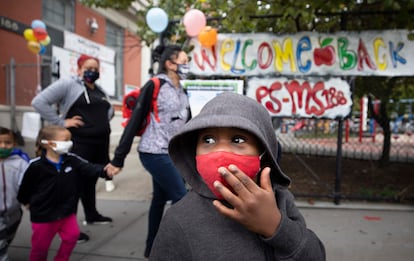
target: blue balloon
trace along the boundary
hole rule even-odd
[[[33,20],[31,24],[32,29],[39,28],[47,29],[46,28],[46,26],[44,22],[40,20]]]
[[[157,7],[154,7],[149,10],[146,15],[146,21],[151,30],[157,33],[163,32],[167,27],[168,25],[168,16],[166,12],[162,9]]]
[[[41,47],[39,53],[37,54],[43,55],[41,54],[45,54],[46,50],[46,47],[42,45],[39,46]]]

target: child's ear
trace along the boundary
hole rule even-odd
[[[13,131],[13,136],[14,146],[23,146],[25,145],[25,141],[24,138],[19,130],[18,130],[14,132]]]

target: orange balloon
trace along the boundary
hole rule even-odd
[[[40,44],[38,42],[34,41],[30,41],[27,43],[27,47],[32,53],[37,54],[40,52],[41,48]]]
[[[202,46],[206,47],[210,47],[216,44],[217,40],[217,31],[216,29],[211,27],[212,26],[205,26],[201,31],[198,36],[199,41]]]

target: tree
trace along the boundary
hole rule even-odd
[[[283,0],[261,1],[231,0],[147,0],[148,4],[136,13],[139,28],[137,34],[148,44],[152,43],[158,36],[148,28],[145,22],[145,15],[149,9],[157,5],[168,13],[170,25],[166,32],[170,36],[169,41],[185,41],[185,34],[183,26],[177,26],[186,12],[191,8],[201,9],[206,15],[210,25],[215,26],[222,33],[266,32],[281,33],[292,33],[302,31],[332,32],[342,30],[362,30],[385,29],[413,27],[411,21],[414,5],[414,0],[361,0],[349,1],[335,0],[289,1]],[[134,2],[141,2],[132,0],[80,0],[84,5],[107,8],[126,9]]]
[[[168,13],[170,22],[168,28],[161,35],[160,39],[170,42],[179,43],[185,43],[187,39],[184,27],[181,22],[183,16],[191,8],[196,8],[204,12],[207,16],[208,24],[218,29],[220,33],[252,33],[256,32],[291,33],[303,31],[329,32],[344,31],[378,30],[393,29],[414,29],[414,24],[411,20],[414,12],[414,0],[356,0],[352,1],[332,0],[295,0],[250,1],[242,0],[148,0],[148,5],[136,13],[137,23],[139,28],[137,33],[146,44],[150,44],[160,36],[150,30],[145,23],[145,15],[149,9],[157,5]],[[391,140],[390,121],[390,109],[387,105],[390,99],[412,98],[413,91],[401,92],[404,88],[413,89],[413,78],[357,77],[356,83],[355,96],[360,97],[365,94],[371,94],[370,97],[376,97],[381,100],[382,107],[378,112],[374,112],[372,103],[370,102],[371,113],[373,117],[383,129],[384,135],[383,153],[380,162],[385,163],[389,162],[389,156]],[[127,9],[134,0],[80,0],[84,4],[90,6]]]

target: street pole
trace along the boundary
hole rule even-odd
[[[336,164],[335,175],[335,185],[333,198],[336,205],[340,205],[341,195],[341,167],[342,151],[342,147],[343,127],[343,119],[341,118],[342,119],[338,119],[338,125],[337,146]]]

